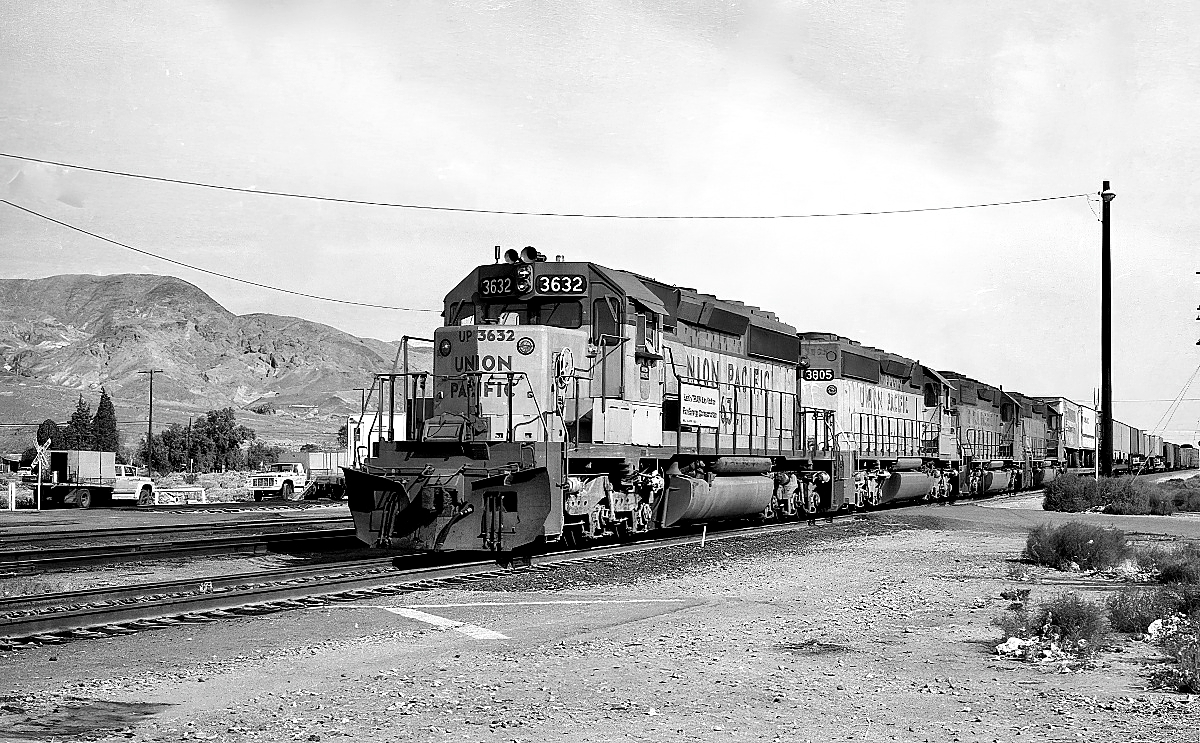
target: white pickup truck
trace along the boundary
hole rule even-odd
[[[134,500],[139,505],[154,505],[154,484],[151,479],[140,474],[137,468],[131,465],[115,464],[115,477],[112,500]]]
[[[245,487],[249,489],[255,501],[260,501],[265,497],[278,495],[286,500],[297,500],[301,499],[309,484],[308,474],[302,464],[297,462],[281,462],[270,465],[270,469],[251,474],[247,479]]]

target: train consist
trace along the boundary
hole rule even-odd
[[[1041,485],[1071,469],[1095,466],[1095,411],[1060,397],[1031,397],[829,333],[799,332],[766,310],[590,263],[553,261],[530,249],[507,252],[504,262],[477,267],[444,298],[444,326],[435,331],[433,372],[380,376],[379,399],[394,398],[399,376],[412,437],[372,442],[358,466],[346,468],[346,487],[359,538],[371,545],[428,550],[518,550],[542,543],[577,545],[681,524],[752,517],[788,519],[900,501],[928,501],[1001,493]],[[1174,445],[1117,422],[1114,448],[1118,468],[1129,470],[1196,467],[1196,448]]]

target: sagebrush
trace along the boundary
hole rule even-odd
[[[1047,524],[1035,528],[1028,536],[1023,557],[1035,563],[1059,569],[1066,569],[1074,565],[1086,570],[1100,570],[1113,567],[1124,560],[1131,553],[1124,534],[1121,530],[1104,528],[1080,522],[1071,522],[1057,527]]]

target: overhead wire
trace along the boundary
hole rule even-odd
[[[362,302],[318,295],[266,284],[200,267],[144,250],[90,231],[1,198],[0,202],[39,218],[102,241],[137,253],[213,276],[261,288],[311,299],[356,306],[378,309],[415,312],[441,313],[437,309],[394,306]]]
[[[755,215],[726,215],[706,214],[684,215],[646,215],[607,213],[563,212],[548,212],[490,209],[366,200],[233,186],[87,166],[9,153],[0,151],[0,157],[116,176],[233,192],[347,204],[404,209],[509,216],[602,219],[650,220],[763,220],[888,215],[995,207],[1091,197],[1089,193],[1082,193],[973,204],[862,211]]]
[[[1178,411],[1187,393],[1200,371],[1200,364],[1191,374],[1171,403],[1161,416],[1151,433],[1165,429],[1169,425]]]

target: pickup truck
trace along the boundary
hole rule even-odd
[[[245,487],[250,491],[255,501],[260,501],[265,497],[277,495],[287,500],[298,500],[302,498],[309,484],[308,474],[300,462],[280,462],[270,465],[270,469],[251,474],[247,479]]]
[[[115,464],[114,468],[115,474],[114,487],[112,495],[112,500],[133,500],[143,506],[154,504],[154,482],[149,478],[140,474],[137,468],[131,465]]]

